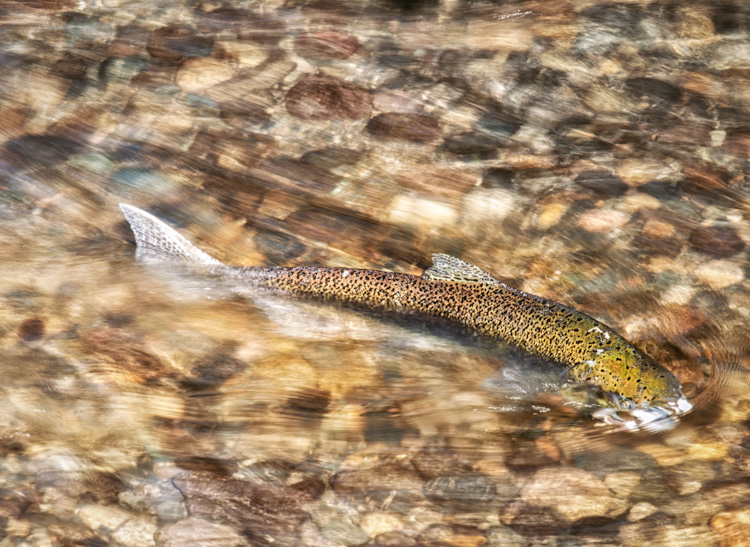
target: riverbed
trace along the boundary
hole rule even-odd
[[[35,0],[0,3],[0,388],[0,546],[297,545],[309,546],[750,545],[750,354],[748,349],[750,208],[750,9],[737,2],[653,2],[295,1],[242,2]],[[421,275],[435,253],[446,253],[477,265],[508,285],[566,304],[611,326],[677,376],[694,408],[664,427],[627,429],[595,418],[606,399],[592,387],[570,382],[560,366],[449,325],[261,292],[241,296],[218,280],[176,265],[138,263],[132,234],[118,206],[122,202],[151,211],[209,254],[232,266],[324,266],[379,269]]]

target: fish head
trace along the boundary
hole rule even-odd
[[[679,416],[691,410],[693,406],[682,392],[680,383],[672,373],[643,355],[644,360],[636,370],[630,369],[630,383],[621,386],[619,392],[610,392],[611,407],[599,409],[593,416],[601,420],[605,423],[615,425],[624,430],[658,432],[670,430],[679,424]]]
[[[633,400],[638,404],[652,406],[665,406],[679,408],[684,408],[687,400],[681,390],[681,384],[674,374],[670,371],[644,355],[638,355],[635,361],[633,376],[638,387],[637,392]]]
[[[631,392],[631,397],[627,399],[628,405],[622,405],[618,407],[627,409],[631,419],[628,423],[637,425],[636,429],[645,429],[653,431],[672,429],[678,422],[677,416],[684,414],[691,410],[693,406],[685,396],[682,391],[680,382],[674,374],[648,357],[638,352],[634,352],[634,361],[630,368],[630,377],[634,384],[630,386]]]
[[[612,395],[612,403],[614,407],[624,410],[660,406],[672,413],[684,413],[692,406],[682,392],[680,383],[673,373],[631,346],[599,353],[588,379],[598,383],[604,390]]]
[[[606,391],[619,395],[622,399],[631,401],[636,405],[650,404],[657,399],[676,397],[681,395],[681,384],[672,372],[657,363],[631,346],[625,348],[604,352],[596,356],[596,365],[597,377]]]

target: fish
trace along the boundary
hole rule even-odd
[[[137,207],[122,203],[120,207],[135,236],[137,259],[149,262],[181,262],[205,268],[212,274],[229,279],[243,286],[270,289],[321,300],[357,304],[376,311],[433,316],[475,331],[480,334],[519,347],[527,352],[560,364],[572,380],[596,385],[610,395],[613,410],[634,410],[641,423],[687,412],[693,407],[683,393],[681,384],[674,374],[641,351],[613,329],[590,316],[565,305],[509,286],[479,267],[447,254],[432,254],[432,265],[419,276],[397,272],[353,268],[302,266],[295,267],[229,266],[199,249],[159,218]],[[602,419],[611,423],[620,420],[615,411],[599,413]],[[648,408],[659,408],[658,412],[649,414]]]

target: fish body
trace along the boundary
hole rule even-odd
[[[432,255],[433,265],[420,276],[378,270],[326,267],[228,267],[198,249],[167,225],[152,215],[135,207],[122,204],[122,209],[136,236],[138,257],[147,260],[180,260],[204,265],[214,273],[231,278],[239,284],[273,289],[318,299],[360,304],[375,310],[403,313],[420,313],[443,318],[520,347],[533,354],[561,363],[573,379],[595,384],[614,396],[616,406],[647,406],[657,404],[669,406],[673,413],[685,412],[691,406],[682,393],[679,381],[671,372],[648,357],[611,328],[591,317],[559,303],[510,287],[476,266],[444,254]]]

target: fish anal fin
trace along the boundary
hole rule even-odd
[[[487,272],[474,265],[452,256],[440,253],[432,254],[433,264],[422,273],[422,278],[438,281],[445,281],[463,283],[479,283],[496,284],[500,282]]]

